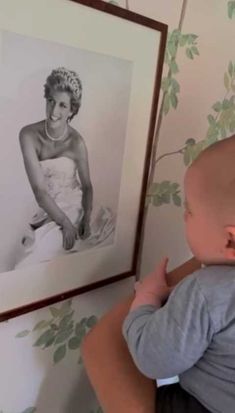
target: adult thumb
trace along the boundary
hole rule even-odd
[[[164,278],[167,271],[167,267],[169,259],[168,257],[164,257],[161,261],[159,265],[157,266],[156,271],[157,272]]]

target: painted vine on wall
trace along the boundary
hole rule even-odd
[[[23,330],[16,335],[16,338],[24,338],[32,334],[39,334],[33,346],[42,348],[43,350],[48,348],[53,346],[53,362],[56,363],[60,362],[66,355],[69,350],[77,350],[79,355],[78,360],[78,364],[82,363],[79,350],[82,340],[89,330],[96,324],[98,320],[96,316],[92,315],[88,317],[84,317],[79,321],[74,320],[74,311],[72,307],[72,299],[66,301],[59,307],[49,307],[49,318],[41,320],[36,324],[32,330]],[[36,413],[36,408],[32,407],[27,409],[23,413]],[[97,407],[97,410],[90,411],[89,413],[103,413],[101,407]]]
[[[185,166],[188,166],[199,154],[203,150],[217,140],[225,138],[235,131],[235,123],[234,119],[235,113],[234,95],[235,91],[235,67],[233,63],[229,61],[228,70],[224,75],[224,84],[226,91],[224,98],[212,105],[213,112],[207,116],[208,122],[208,128],[204,140],[197,141],[194,137],[190,137],[180,149],[156,157],[158,142],[163,119],[172,109],[177,109],[180,91],[180,85],[177,79],[177,73],[179,73],[179,66],[177,60],[177,53],[179,48],[184,48],[186,56],[192,60],[200,54],[197,45],[198,35],[191,33],[186,34],[182,33],[182,27],[187,6],[187,0],[184,0],[182,6],[178,28],[169,33],[167,43],[164,62],[168,69],[167,76],[162,78],[161,88],[163,93],[154,139],[152,160],[150,170],[149,182],[146,199],[146,210],[150,204],[156,207],[166,204],[172,203],[179,208],[182,204],[180,184],[166,180],[159,182],[154,182],[155,169],[157,165],[163,158],[177,154],[182,155]],[[227,2],[228,18],[235,16],[235,0]],[[118,5],[118,2],[110,1],[112,3]]]
[[[165,63],[168,68],[167,76],[162,78],[161,88],[163,92],[163,95],[155,137],[156,145],[159,140],[160,131],[164,117],[169,113],[171,109],[177,109],[180,91],[180,85],[177,79],[177,73],[179,73],[179,66],[177,60],[177,53],[179,48],[183,48],[185,52],[186,57],[192,60],[200,54],[197,45],[198,35],[191,33],[185,34],[178,28],[168,35],[165,57]],[[152,160],[151,171],[151,175],[149,181],[149,185],[147,193],[146,202],[147,205],[159,206],[173,202],[174,205],[179,207],[182,203],[180,185],[175,182],[166,181],[160,182],[153,182],[156,165],[164,158],[171,155],[182,154],[186,151],[184,147],[179,150],[164,154],[156,158],[156,150]],[[182,19],[180,26],[182,26],[183,21]]]
[[[49,318],[41,320],[36,324],[32,330],[23,330],[16,335],[16,338],[24,338],[30,335],[40,333],[33,345],[42,349],[47,349],[52,346],[54,347],[53,358],[53,363],[58,363],[65,357],[68,350],[79,350],[82,340],[89,330],[96,324],[98,320],[96,316],[92,315],[88,317],[84,317],[79,321],[74,320],[74,311],[72,308],[72,299],[66,301],[59,307],[54,306],[49,308]],[[20,413],[36,413],[36,407],[30,407]],[[89,413],[104,413],[99,405],[96,410],[89,411]],[[81,364],[82,361],[79,353],[78,363]],[[0,413],[4,413],[2,410]]]
[[[212,106],[212,112],[207,116],[208,124],[208,128],[204,139],[197,141],[196,139],[192,138],[187,139],[184,146],[178,150],[162,155],[156,160],[156,164],[162,159],[167,156],[178,154],[182,155],[184,164],[185,166],[189,166],[196,158],[202,150],[219,140],[225,138],[235,132],[235,64],[230,61],[227,70],[224,74],[224,81],[225,93],[222,99],[216,102]],[[147,202],[150,203],[151,201],[154,206],[159,206],[163,204],[169,204],[172,198],[175,205],[180,206],[181,204],[178,199],[180,196],[179,184],[168,181],[164,181],[161,183],[152,183],[149,188],[147,195]]]
[[[197,40],[198,36],[194,34],[183,34],[179,29],[175,29],[168,37],[165,55],[165,63],[168,68],[168,72],[167,76],[162,78],[161,89],[162,87],[163,95],[157,129],[155,137],[155,141],[158,141],[163,117],[167,115],[171,109],[177,109],[180,90],[180,85],[177,80],[176,76],[179,71],[179,66],[176,59],[178,48],[183,47],[186,55],[189,59],[193,60],[195,56],[200,55],[197,46]],[[165,157],[171,155],[183,152],[184,148],[179,151],[176,151],[161,155],[160,157],[153,159],[151,167],[152,171],[149,181],[149,185],[146,198],[146,207],[150,204],[154,206],[160,206],[163,204],[168,204],[172,202],[176,206],[181,206],[180,185],[175,182],[166,181],[158,182],[151,182],[153,179],[156,165]]]
[[[231,20],[235,15],[235,1],[233,0],[232,1],[228,1],[227,8],[228,12],[228,16]]]
[[[159,182],[154,182],[155,168],[158,162],[159,162],[165,157],[170,155],[184,152],[185,148],[169,153],[163,155],[156,159],[157,148],[163,117],[167,115],[171,109],[177,109],[180,90],[180,85],[176,77],[177,73],[179,73],[179,66],[177,60],[177,53],[179,48],[184,48],[186,56],[192,60],[200,54],[197,45],[197,35],[192,33],[182,33],[182,27],[187,5],[187,0],[183,0],[180,19],[178,27],[170,33],[168,35],[164,62],[168,69],[167,76],[162,78],[161,87],[163,94],[153,142],[153,147],[152,156],[145,207],[144,221],[146,221],[147,212],[150,204],[156,207],[173,202],[174,205],[179,207],[182,203],[180,185],[176,182],[165,181]],[[118,2],[112,0],[108,2],[118,5]],[[126,3],[126,8],[129,8],[129,4]],[[188,140],[187,143],[192,142],[192,140]]]
[[[97,317],[93,315],[89,317],[85,317],[78,321],[74,320],[74,311],[72,308],[72,300],[68,300],[63,303],[60,308],[54,306],[49,308],[49,315],[48,319],[39,321],[32,330],[25,330],[20,332],[15,336],[18,338],[22,338],[27,336],[30,334],[37,334],[39,335],[33,345],[42,349],[48,349],[49,347],[53,347],[53,359],[54,363],[60,362],[66,355],[67,351],[72,350],[79,350],[82,340],[87,333],[97,322]],[[81,363],[81,359],[79,354],[78,362]]]
[[[185,166],[189,166],[192,161],[207,147],[217,141],[231,135],[235,130],[235,65],[230,61],[227,70],[224,75],[225,94],[223,98],[212,105],[213,112],[207,116],[208,123],[208,127],[205,138],[199,141],[193,138],[187,139],[184,146],[177,150],[162,155],[152,161],[151,172],[146,200],[147,208],[150,203],[155,206],[159,206],[173,202],[174,206],[182,206],[180,185],[176,182],[164,181],[159,183],[153,181],[156,166],[159,161],[166,157],[178,154],[182,155]],[[185,47],[185,53],[188,58],[192,59],[199,54],[196,42],[197,36],[193,34],[186,35],[181,33],[181,30],[176,29],[169,35],[165,55],[165,62],[168,66],[168,73],[167,77],[163,77],[161,87],[163,91],[163,98],[161,106],[163,114],[166,116],[171,108],[176,109],[178,104],[178,95],[180,91],[180,86],[176,79],[173,75],[177,74],[179,70],[176,57],[178,47]],[[235,15],[235,1],[228,1],[228,15],[230,19]],[[161,109],[158,124],[155,140],[158,143],[160,129],[162,121]],[[184,16],[187,2],[185,1],[182,7],[182,15]],[[179,26],[182,26],[182,18]]]

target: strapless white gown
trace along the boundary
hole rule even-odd
[[[115,225],[115,218],[110,208],[102,207],[93,209],[91,220],[91,235],[85,240],[78,239],[73,248],[68,251],[64,250],[62,243],[62,235],[60,227],[52,220],[43,209],[39,208],[33,216],[28,228],[22,239],[22,246],[20,256],[14,268],[18,269],[42,262],[51,260],[58,256],[88,249],[100,245],[112,243]],[[72,159],[63,156],[63,157],[45,160],[40,162],[41,167],[43,171],[48,192],[59,207],[77,228],[83,214],[81,202],[82,200],[82,193],[81,188],[77,174],[76,165]]]

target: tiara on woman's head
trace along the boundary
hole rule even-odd
[[[64,83],[70,87],[74,95],[78,98],[80,98],[82,91],[82,86],[81,81],[77,73],[64,67],[59,67],[59,68],[52,70],[51,75],[53,77],[57,77],[61,79]]]

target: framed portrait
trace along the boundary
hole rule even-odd
[[[138,256],[147,181],[158,101],[167,31],[166,25],[99,0],[0,0],[0,118],[1,122],[0,181],[0,321],[22,314],[135,274]]]

